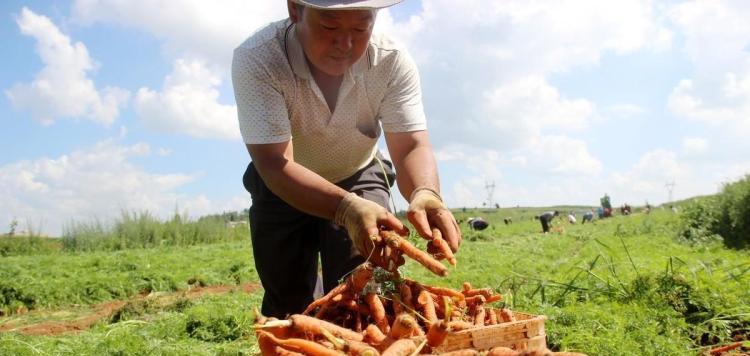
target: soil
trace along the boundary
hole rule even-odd
[[[17,323],[8,323],[0,324],[0,333],[13,331],[28,335],[41,336],[51,336],[66,333],[74,333],[87,330],[98,321],[111,317],[130,302],[152,299],[160,305],[169,305],[180,299],[192,300],[205,295],[213,295],[224,294],[233,291],[237,291],[249,294],[259,289],[261,285],[254,283],[239,285],[221,285],[198,287],[172,293],[154,296],[148,295],[141,295],[126,301],[118,300],[94,305],[91,312],[78,317],[72,320],[60,321],[44,321],[36,323],[18,325]],[[27,312],[29,316],[49,314],[49,311],[40,310]]]

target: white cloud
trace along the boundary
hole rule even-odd
[[[60,31],[48,17],[38,15],[24,6],[16,21],[23,34],[35,38],[37,42],[36,48],[44,66],[31,83],[17,83],[5,93],[16,108],[30,111],[35,118],[45,124],[52,124],[55,120],[63,117],[70,118],[83,118],[110,126],[118,116],[121,107],[125,106],[129,97],[129,92],[123,89],[109,86],[98,91],[93,82],[86,74],[96,69],[97,65],[90,56],[85,45],[81,42],[71,43],[71,39]]]
[[[186,134],[194,137],[235,139],[240,137],[237,119],[236,106],[232,105],[223,105],[218,102],[219,92],[217,88],[221,82],[218,75],[214,74],[202,62],[178,60],[174,65],[174,71],[166,78],[161,92],[156,92],[148,88],[140,88],[135,99],[135,106],[138,114],[148,127],[161,132]]]
[[[711,127],[719,128],[721,132],[742,137],[750,134],[750,53],[746,50],[750,36],[750,7],[746,1],[688,1],[674,6],[669,13],[669,18],[681,30],[685,40],[685,48],[693,67],[692,76],[681,80],[671,93],[667,106],[670,111],[679,117],[696,121]]]
[[[570,131],[580,130],[585,127],[593,115],[595,108],[593,104],[583,99],[570,100],[563,98],[557,89],[549,85],[544,79],[537,76],[532,76],[510,82],[485,93],[480,115],[485,116],[478,118],[476,125],[470,122],[469,130],[475,135],[481,137],[483,132],[488,131],[497,136],[491,140],[497,142],[497,137],[503,138],[505,142],[523,145],[537,138],[542,132],[551,130]]]
[[[486,2],[477,0],[463,1],[460,5],[448,0],[422,0],[423,12],[402,22],[395,22],[388,16],[379,17],[380,30],[406,43],[420,68],[426,110],[436,145],[471,142],[481,147],[504,150],[520,148],[544,134],[557,134],[584,129],[598,116],[596,106],[586,98],[572,97],[560,92],[549,80],[550,75],[598,64],[600,58],[607,52],[622,54],[643,50],[663,50],[671,45],[671,32],[659,24],[659,8],[651,1],[564,1],[536,3],[525,1]]]
[[[532,145],[529,150],[533,157],[530,161],[535,162],[539,170],[545,173],[549,172],[551,173],[582,176],[582,177],[598,175],[602,170],[602,164],[588,152],[587,146],[585,142],[573,139],[563,136],[543,136],[539,141]]]
[[[228,73],[231,61],[232,51],[237,46],[256,29],[267,23],[287,16],[285,3],[280,1],[223,0],[219,2],[199,0],[131,0],[127,1],[115,0],[76,0],[72,5],[73,18],[82,24],[105,23],[112,23],[134,28],[151,34],[164,41],[165,51],[171,59],[188,58],[201,60],[220,73]]]
[[[687,137],[682,139],[682,143],[683,151],[687,154],[700,154],[706,152],[708,145],[708,140],[704,138],[694,137]]]
[[[246,198],[240,206],[240,197],[228,202],[216,202],[203,195],[191,196],[176,192],[177,189],[196,180],[196,175],[182,173],[160,174],[149,173],[131,161],[136,157],[147,157],[151,155],[150,145],[142,143],[124,147],[112,140],[105,140],[91,147],[55,158],[43,158],[31,161],[21,161],[0,166],[0,199],[3,203],[3,208],[0,212],[0,223],[10,222],[15,217],[22,224],[26,221],[41,225],[43,232],[54,235],[60,235],[63,225],[73,220],[86,222],[93,218],[108,219],[119,215],[120,210],[148,211],[162,217],[171,216],[176,206],[194,216],[198,216],[216,212],[220,209],[237,210],[247,206]]]

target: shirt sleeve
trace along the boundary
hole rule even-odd
[[[425,130],[427,126],[423,107],[419,74],[416,65],[408,53],[404,50],[398,50],[394,62],[394,66],[387,90],[380,108],[379,116],[385,132],[405,132]]]
[[[286,103],[277,83],[268,69],[262,62],[247,49],[239,48],[234,51],[232,65],[232,80],[237,108],[240,130],[245,144],[261,144],[285,142],[291,139],[291,130]]]

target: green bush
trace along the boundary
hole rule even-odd
[[[717,240],[721,241],[722,237],[717,234],[718,228],[719,205],[717,204],[718,198],[713,196],[704,198],[697,199],[684,206],[680,216],[681,218],[680,228],[678,234],[680,239],[691,244],[699,244]]]
[[[190,246],[200,244],[231,242],[246,240],[249,235],[247,225],[236,228],[227,227],[224,218],[220,216],[205,218],[194,221],[177,213],[170,219],[163,222],[147,211],[138,213],[134,212],[123,211],[118,219],[111,225],[105,224],[98,220],[90,222],[72,222],[63,228],[62,247],[64,251],[115,251],[136,248],[153,248],[163,246]]]
[[[736,182],[725,185],[718,199],[719,210],[716,233],[724,237],[725,242],[729,247],[742,248],[750,246],[750,175],[748,175]]]
[[[678,235],[683,239],[695,243],[705,242],[711,240],[722,239],[728,247],[737,248],[745,248],[750,246],[750,174],[737,182],[726,184],[721,193],[715,196],[701,198],[695,200],[684,207],[681,218],[681,225]]]

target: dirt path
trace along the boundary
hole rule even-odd
[[[168,306],[179,300],[185,299],[192,300],[207,295],[224,294],[233,291],[237,291],[249,294],[261,288],[259,284],[251,283],[238,286],[234,285],[222,285],[199,287],[167,294],[139,296],[126,301],[120,300],[103,303],[92,306],[92,311],[71,320],[57,321],[43,321],[34,323],[14,322],[7,322],[0,325],[0,332],[19,332],[27,335],[46,336],[78,332],[86,330],[100,320],[111,317],[129,303],[149,300],[161,306]],[[29,317],[39,316],[41,318],[50,314],[48,309],[29,312],[25,315]]]

